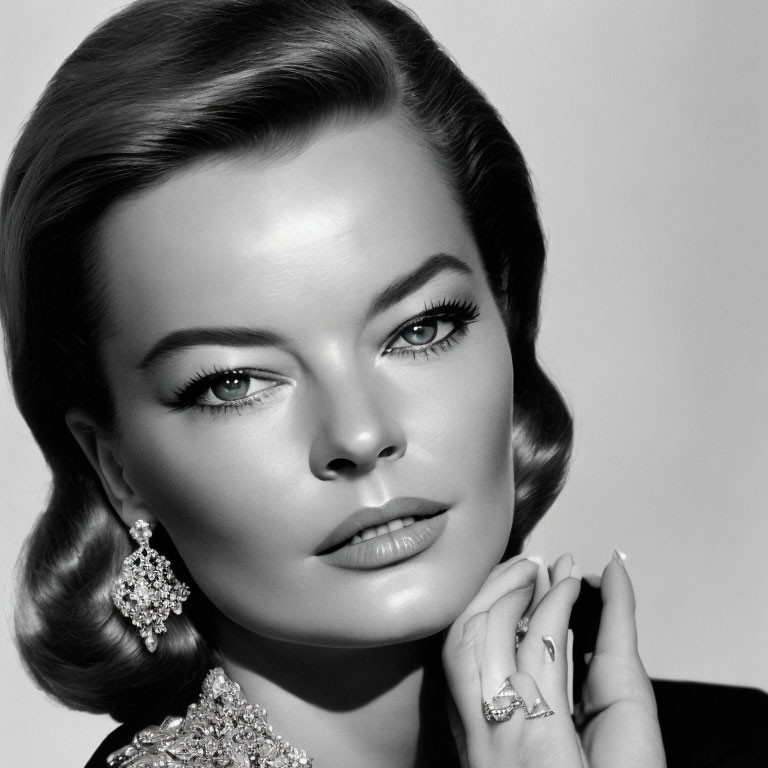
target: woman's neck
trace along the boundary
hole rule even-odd
[[[217,646],[228,675],[239,684],[248,700],[267,709],[269,722],[277,734],[313,757],[316,768],[425,768],[433,765],[448,766],[452,765],[445,709],[445,688],[440,663],[439,637],[414,642],[366,649],[331,648],[294,644],[253,635],[223,618],[218,624]]]

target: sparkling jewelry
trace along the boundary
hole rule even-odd
[[[542,636],[542,641],[552,660],[554,663],[556,656],[556,648],[553,637],[546,635]]]
[[[511,718],[515,711],[519,708],[525,707],[524,701],[511,684],[510,679],[506,678],[500,685],[493,696],[490,703],[485,699],[482,700],[482,708],[485,719],[489,722],[503,722]],[[508,703],[502,703],[505,699]]]
[[[171,611],[178,615],[182,610],[182,604],[190,594],[188,587],[176,578],[167,559],[149,546],[149,540],[152,535],[151,524],[138,519],[129,532],[140,547],[124,560],[122,570],[112,589],[111,596],[117,609],[138,628],[148,650],[154,652],[157,646],[157,635],[166,631],[165,622]]]
[[[167,717],[161,725],[145,728],[134,736],[131,744],[109,755],[107,765],[112,768],[312,768],[312,759],[302,750],[298,749],[274,734],[266,719],[266,710],[248,703],[241,691],[240,686],[229,679],[221,668],[214,668],[206,676],[198,702],[189,706],[185,717]]]
[[[500,707],[493,704],[483,698],[482,705],[483,715],[488,722],[503,722],[511,718],[515,711],[522,706],[522,700],[516,698],[508,705]]]
[[[543,697],[534,699],[533,708],[529,709],[523,702],[523,708],[525,712],[525,719],[528,720],[541,718],[550,716],[556,714],[553,710],[549,708],[548,704],[544,701]]]
[[[489,703],[486,699],[482,699],[482,709],[485,719],[489,722],[503,722],[510,719],[517,709],[522,709],[526,720],[544,718],[555,714],[542,697],[536,698],[530,708],[511,684],[511,680],[508,676],[501,684]],[[503,704],[501,700],[507,700],[508,704]]]
[[[520,642],[529,629],[529,617],[522,617],[519,621],[516,628],[515,637],[515,650],[519,649]]]

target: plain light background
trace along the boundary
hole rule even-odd
[[[651,675],[768,687],[765,639],[768,634],[767,508],[764,489],[768,456],[768,344],[768,236],[767,232],[768,136],[768,4],[761,0],[647,0],[624,4],[606,0],[413,0],[411,6],[500,110],[525,153],[534,174],[550,248],[541,345],[543,357],[574,409],[577,427],[575,459],[566,490],[534,535],[528,551],[550,559],[571,550],[587,572],[600,572],[615,546],[625,550],[636,588],[642,654]],[[80,767],[113,724],[108,718],[74,713],[43,699],[20,670],[8,627],[12,565],[46,493],[46,470],[3,382],[0,386],[0,574],[6,620],[0,630],[0,724],[8,765]],[[4,165],[21,123],[56,67],[94,25],[121,5],[109,0],[4,0],[0,9],[1,61],[0,158]]]

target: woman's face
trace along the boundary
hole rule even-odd
[[[492,297],[473,237],[436,161],[394,117],[320,131],[302,151],[267,160],[255,153],[222,157],[189,167],[154,187],[120,202],[109,211],[100,232],[101,262],[113,324],[103,351],[117,406],[117,431],[101,441],[119,461],[121,516],[129,522],[139,517],[157,521],[168,530],[196,583],[223,614],[246,629],[268,637],[322,645],[367,646],[427,636],[447,626],[471,599],[504,551],[512,521],[513,488],[511,445],[512,364],[502,320]]]

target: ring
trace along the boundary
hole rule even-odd
[[[522,617],[518,622],[515,633],[515,650],[519,649],[519,647],[522,637],[528,632],[529,628],[529,617]]]
[[[482,708],[485,719],[489,722],[502,722],[510,719],[516,710],[520,708],[526,708],[524,701],[511,684],[510,678],[506,678],[498,688],[492,698],[490,703],[484,699],[482,701]],[[508,699],[509,703],[501,706],[500,699]]]
[[[532,709],[528,709],[523,701],[523,705],[526,720],[536,719],[550,716],[555,714],[554,710],[550,709],[548,704],[544,700],[543,698],[535,698]]]
[[[539,697],[534,700],[532,707],[528,707],[523,699],[511,684],[511,680],[508,676],[500,685],[493,696],[490,702],[483,698],[482,703],[483,715],[488,722],[503,722],[510,719],[516,710],[521,709],[525,712],[525,720],[544,718],[555,714],[543,698]],[[501,700],[508,700],[508,704],[503,704]]]
[[[516,709],[522,707],[522,702],[515,701],[514,704],[500,708],[492,706],[487,700],[483,699],[482,704],[484,717],[489,722],[502,722],[510,719]]]

